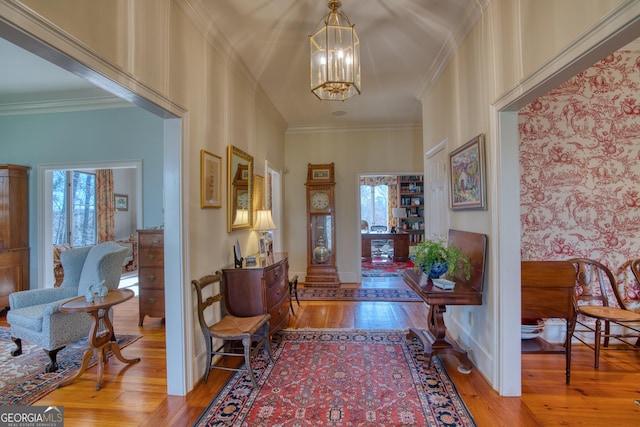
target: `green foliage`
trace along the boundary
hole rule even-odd
[[[426,240],[416,245],[414,264],[417,271],[424,269],[427,273],[433,264],[446,262],[448,266],[447,275],[452,276],[459,272],[465,271],[467,281],[470,277],[470,262],[466,254],[463,253],[462,250],[455,246],[447,246],[446,240]]]

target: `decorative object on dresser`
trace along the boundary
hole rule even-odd
[[[4,311],[9,305],[9,293],[29,289],[29,246],[28,223],[28,172],[31,167],[8,164],[0,165],[0,311]]]
[[[224,291],[223,296],[225,307],[228,313],[237,317],[247,317],[270,313],[270,334],[286,326],[289,312],[288,258],[286,253],[275,253],[264,258],[258,258],[255,266],[248,266],[244,264],[243,268],[236,268],[230,266],[222,270],[222,278]]]
[[[334,170],[334,163],[329,164],[308,164],[308,173],[306,185],[307,201],[307,273],[304,282],[306,286],[339,287],[340,283],[336,263],[335,202],[334,189],[335,185]]]
[[[139,258],[138,262],[139,274],[139,326],[143,326],[143,321],[145,316],[165,318],[164,271],[164,234],[162,229],[142,229],[137,231],[138,235],[138,252]]]

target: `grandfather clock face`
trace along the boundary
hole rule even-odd
[[[335,205],[334,188],[335,184],[334,177],[334,164],[315,165],[309,164],[306,186],[307,192],[307,275],[304,285],[333,286],[339,286],[339,280],[336,266]]]

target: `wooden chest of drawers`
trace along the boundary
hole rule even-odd
[[[163,230],[148,229],[150,230],[138,230],[138,252],[139,300],[139,326],[142,326],[145,315],[152,317],[165,317],[164,294],[164,247]]]
[[[223,269],[224,298],[226,310],[234,316],[245,317],[269,313],[271,315],[270,322],[270,334],[286,326],[289,312],[288,307],[289,296],[288,283],[288,259],[286,253],[276,253],[270,257],[259,261],[257,266],[238,268],[227,268]]]

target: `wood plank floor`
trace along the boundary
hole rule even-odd
[[[477,370],[466,376],[457,371],[457,359],[447,355],[442,359],[478,426],[568,426],[577,425],[600,426],[628,426],[640,424],[640,407],[633,401],[640,398],[640,352],[606,351],[602,354],[599,369],[593,369],[593,352],[586,347],[575,345],[573,353],[572,385],[564,385],[564,357],[560,355],[523,355],[523,395],[519,397],[500,397]],[[165,339],[162,320],[146,317],[143,327],[137,327],[138,309],[135,298],[116,307],[115,328],[117,333],[140,334],[144,337],[122,350],[125,357],[142,357],[142,362],[127,367],[112,357],[106,367],[102,390],[95,391],[96,367],[89,369],[77,383],[54,391],[34,405],[63,405],[65,409],[65,426],[111,425],[126,426],[191,426],[223,385],[230,373],[212,369],[207,385],[199,383],[186,397],[166,396]],[[426,323],[426,310],[422,303],[362,302],[302,302],[300,307],[294,306],[297,315],[290,317],[289,328],[326,328],[405,329],[409,327],[423,327]],[[362,283],[363,287],[406,287],[399,279],[371,279]],[[1,316],[0,325],[6,325],[6,318]]]

